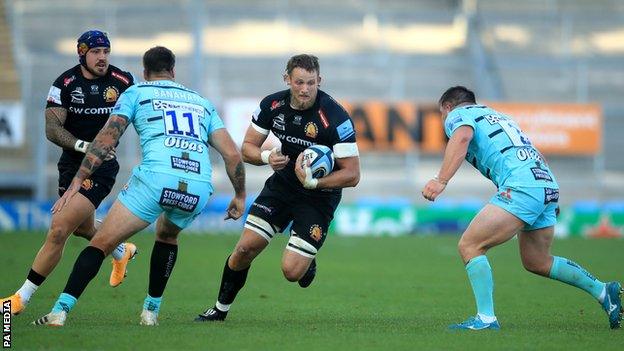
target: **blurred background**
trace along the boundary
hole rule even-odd
[[[437,202],[429,205],[419,194],[425,182],[438,172],[446,139],[435,103],[443,91],[451,85],[464,85],[475,90],[478,100],[513,116],[545,155],[560,182],[562,214],[556,231],[558,236],[622,237],[624,225],[624,82],[624,1],[612,0],[387,0],[302,1],[296,0],[152,0],[148,2],[136,0],[0,0],[0,231],[45,230],[49,222],[49,209],[57,194],[57,161],[61,150],[45,139],[43,111],[48,90],[56,76],[77,63],[76,38],[87,29],[108,31],[112,46],[111,63],[142,77],[141,58],[144,51],[158,44],[171,48],[177,56],[177,81],[203,94],[214,103],[236,141],[240,143],[259,100],[270,93],[287,87],[281,79],[289,56],[309,52],[320,57],[322,89],[341,101],[354,118],[361,152],[362,180],[357,188],[345,190],[332,230],[339,235],[459,234],[482,205],[497,191],[493,185],[465,163]],[[222,222],[222,214],[232,192],[220,158],[213,154],[216,193],[207,209],[189,230],[197,233],[235,232],[241,228],[241,222]],[[108,202],[112,201],[141,156],[135,131],[128,128],[116,153],[122,168]],[[268,167],[247,166],[249,195],[257,194],[270,173]],[[103,204],[97,216],[103,216],[109,206]]]

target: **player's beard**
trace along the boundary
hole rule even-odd
[[[315,97],[309,96],[309,100],[303,101],[293,96],[293,98],[291,98],[291,105],[294,109],[301,110],[305,110],[313,106],[314,103],[316,99]]]
[[[83,65],[88,72],[97,77],[101,77],[105,76],[108,71],[109,67],[109,64],[106,64],[106,65],[101,72],[99,70],[93,69],[87,65]]]

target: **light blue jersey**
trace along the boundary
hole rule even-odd
[[[472,127],[475,135],[469,145],[466,160],[472,164],[482,174],[489,179],[498,187],[546,187],[554,189],[559,188],[555,178],[540,152],[534,147],[529,139],[520,129],[516,122],[507,116],[483,105],[472,105],[457,108],[449,113],[445,122],[445,131],[449,139],[456,129],[465,125]]]
[[[118,196],[118,200],[136,216],[149,223],[154,221],[163,213],[172,222],[180,228],[187,227],[202,210],[213,192],[208,144],[210,134],[224,126],[213,105],[198,94],[172,81],[160,81],[143,82],[126,90],[120,97],[111,114],[125,116],[134,126],[139,136],[143,155],[141,164],[134,168],[132,176]]]
[[[161,80],[139,83],[126,90],[120,97],[113,110],[113,114],[124,116],[133,124],[140,138],[140,143],[142,150],[142,162],[140,167],[158,173],[164,173],[198,181],[211,182],[211,166],[208,147],[208,140],[211,133],[216,130],[224,127],[223,123],[212,104],[198,94],[172,81]]]

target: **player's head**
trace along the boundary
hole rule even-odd
[[[106,33],[98,30],[91,30],[82,34],[77,41],[77,51],[80,64],[90,73],[95,77],[99,77],[103,76],[107,73],[109,65],[110,43]]]
[[[147,80],[152,80],[158,78],[164,78],[173,80],[175,76],[175,56],[172,51],[162,46],[156,46],[146,51],[143,56],[144,78]]]
[[[446,115],[456,107],[462,104],[476,104],[476,100],[475,95],[472,91],[463,86],[455,86],[448,89],[443,93],[438,102],[439,108],[443,118],[446,118]]]
[[[284,79],[286,83],[290,86],[291,96],[291,105],[297,109],[306,109],[312,106],[316,98],[321,80],[320,73],[320,68],[317,56],[306,54],[300,54],[290,58],[287,64]]]

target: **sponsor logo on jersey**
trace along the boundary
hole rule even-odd
[[[63,79],[63,83],[64,87],[67,87],[72,82],[76,79],[75,75],[70,76],[72,77],[66,77]]]
[[[553,203],[557,203],[559,199],[559,190],[557,189],[548,188],[544,188],[544,194],[545,192],[544,200],[544,204],[547,204],[553,202]]]
[[[113,107],[108,107],[90,108],[86,108],[70,106],[69,111],[69,112],[77,114],[92,115],[107,115],[111,113],[113,111]]]
[[[190,194],[185,191],[178,190],[169,188],[163,188],[159,202],[159,204],[165,206],[174,207],[187,212],[193,212],[196,208],[199,201],[199,196],[197,195]]]
[[[185,138],[175,137],[169,136],[164,141],[164,147],[174,148],[202,153],[204,152],[205,148],[203,144],[195,141],[191,141]]]
[[[189,156],[187,152],[183,153],[181,158],[179,157],[171,156],[171,167],[175,169],[179,169],[186,172],[190,172],[200,174],[200,162],[195,160],[189,159]]]
[[[111,76],[121,81],[127,85],[131,84],[130,83],[130,80],[126,77],[123,75],[114,71],[112,71],[111,74]]]
[[[336,128],[337,132],[338,135],[341,141],[343,141],[349,138],[355,134],[355,131],[352,123],[351,120],[347,119]]]
[[[505,120],[505,118],[504,116],[498,115],[489,114],[483,116],[491,125],[499,123],[501,120]]]
[[[304,131],[305,129],[305,135],[311,138],[316,138],[318,134],[318,129],[317,125],[313,122],[308,122],[305,126]]]
[[[329,126],[329,123],[327,118],[326,117],[324,113],[320,108],[318,111],[321,122],[321,123],[326,130]]]
[[[270,111],[273,111],[278,108],[286,104],[284,100],[273,100],[271,104]]]
[[[82,104],[84,104],[84,94],[81,87],[77,87],[70,93],[71,99],[71,103]]]
[[[274,132],[272,133],[281,140],[284,141],[294,144],[300,145],[308,147],[314,145],[315,143],[305,140],[291,136],[287,136],[283,134]]]
[[[51,86],[49,91],[48,94],[47,101],[61,105],[62,105],[61,96],[61,91],[58,87],[52,86]]]
[[[119,94],[119,92],[117,88],[113,86],[110,86],[105,89],[103,94],[105,102],[109,103],[117,101]]]
[[[323,235],[322,229],[319,225],[315,224],[310,227],[310,232],[309,230],[310,236],[311,238],[318,242],[319,241],[322,239],[322,235]]]
[[[82,183],[81,187],[87,191],[92,189],[94,185],[93,181],[90,179],[85,179]]]
[[[553,181],[551,176],[548,171],[543,169],[539,167],[533,167],[535,168],[531,168],[533,175],[536,180],[543,180],[552,182]]]
[[[284,114],[279,114],[278,116],[274,117],[273,122],[273,128],[277,129],[278,130],[285,131],[285,118]]]
[[[95,95],[99,94],[99,86],[97,85],[91,85],[90,88],[91,91],[90,92],[91,95]]]
[[[532,147],[520,147],[522,148],[518,148],[516,152],[516,156],[520,161],[531,160],[537,161],[541,163],[544,163],[543,157],[539,151]]]
[[[295,117],[294,115],[293,124],[296,125],[301,125],[302,117],[303,116],[297,115]]]

